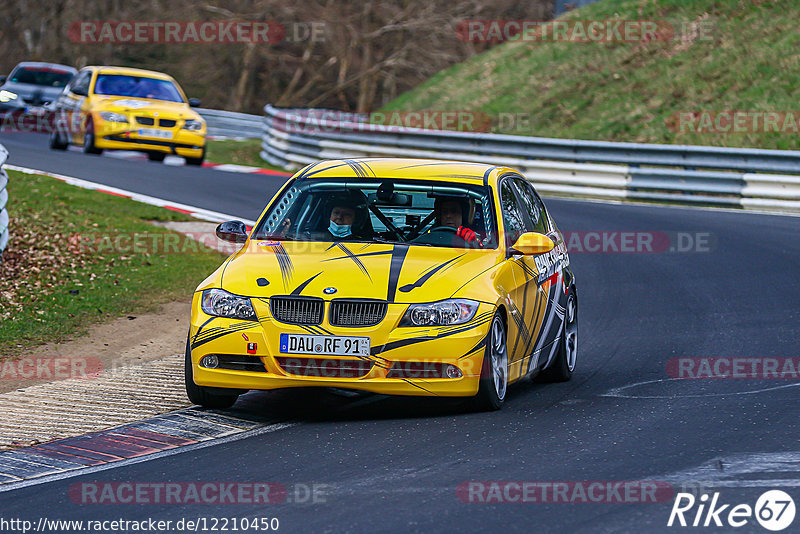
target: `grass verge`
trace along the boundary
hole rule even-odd
[[[207,141],[207,146],[206,161],[219,164],[234,164],[259,167],[277,171],[288,172],[280,167],[270,165],[260,157],[261,145],[261,139],[247,139],[245,140],[211,140]]]
[[[673,30],[652,40],[636,42],[578,42],[574,40],[520,40],[504,43],[441,72],[387,105],[384,110],[439,110],[480,111],[496,119],[507,113],[506,129],[495,122],[494,132],[562,138],[780,149],[797,149],[800,129],[796,123],[779,117],[777,131],[763,123],[767,113],[794,113],[796,122],[800,86],[796,83],[800,66],[800,36],[796,22],[800,17],[800,3],[793,0],[604,0],[567,13],[561,20],[604,21],[657,21]],[[728,123],[710,129],[704,120],[726,111],[757,112],[755,117],[735,127]],[[695,117],[696,121],[681,122],[682,113]]]
[[[48,177],[10,171],[8,188],[11,238],[0,265],[0,359],[19,355],[28,348],[47,342],[62,341],[75,334],[83,334],[88,326],[114,317],[153,310],[160,304],[178,299],[188,299],[195,287],[223,261],[223,255],[199,245],[170,248],[148,246],[153,243],[184,242],[183,236],[148,223],[153,220],[190,220],[183,214],[117,197],[74,187]],[[145,237],[139,241],[143,246],[134,246],[134,236]]]

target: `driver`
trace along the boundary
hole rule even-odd
[[[468,199],[437,197],[434,202],[434,209],[436,221],[434,226],[443,226],[455,228],[457,236],[470,245],[483,246],[476,232],[465,225],[465,221],[471,221],[474,216],[474,202]]]
[[[324,235],[323,240],[328,241],[359,240],[368,240],[372,233],[365,197],[361,194],[354,192],[348,194],[340,194],[324,202],[323,209],[327,216],[323,223],[325,227],[321,231]],[[279,235],[284,236],[291,226],[291,221],[288,217],[283,224]]]

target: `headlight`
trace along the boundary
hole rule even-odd
[[[17,99],[18,95],[17,94],[7,90],[0,90],[0,102],[6,103],[7,102]]]
[[[128,117],[124,114],[112,112],[106,112],[100,112],[99,114],[102,119],[109,122],[128,123]]]
[[[193,120],[189,119],[191,120],[186,120],[183,126],[183,129],[192,130],[201,130],[202,128],[202,121],[197,120]]]
[[[201,307],[202,311],[209,315],[231,318],[256,321],[257,319],[253,306],[249,298],[235,295],[221,289],[204,289],[201,299]]]
[[[463,299],[451,299],[433,303],[419,304],[411,304],[400,322],[399,326],[439,326],[460,324],[467,322],[473,318],[479,306],[479,302]]]

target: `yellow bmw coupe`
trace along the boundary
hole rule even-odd
[[[271,200],[250,233],[241,221],[224,222],[217,227],[217,237],[244,245],[199,285],[193,297],[185,360],[186,391],[190,400],[205,407],[226,408],[245,391],[314,386],[358,389],[382,394],[471,397],[479,409],[498,409],[503,404],[509,384],[535,374],[552,381],[570,380],[577,359],[577,292],[563,237],[531,183],[514,169],[474,163],[396,159],[326,160],[308,166],[295,174]]]
[[[83,68],[70,82],[56,101],[55,110],[62,114],[50,136],[50,148],[63,151],[70,144],[82,146],[85,153],[98,155],[105,149],[116,149],[145,151],[151,161],[163,161],[168,153],[181,156],[191,165],[201,165],[204,161],[207,128],[205,120],[191,108],[201,105],[198,99],[187,99],[181,88],[173,78],[163,73],[132,68],[99,66]]]

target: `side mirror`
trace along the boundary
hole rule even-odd
[[[79,96],[88,96],[88,91],[85,90],[81,87],[75,87],[71,89],[72,93]]]
[[[218,225],[216,229],[216,235],[219,239],[235,243],[244,243],[247,239],[247,230],[245,224],[240,221],[227,221]]]
[[[7,79],[7,75],[0,75],[0,84],[4,84],[5,83]]]
[[[531,255],[542,254],[551,251],[555,245],[553,241],[548,237],[542,234],[534,232],[526,232],[521,235],[509,251],[509,253],[517,253],[525,255]]]
[[[196,98],[189,98],[188,103],[190,107],[200,107],[201,105],[201,100]]]

